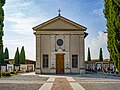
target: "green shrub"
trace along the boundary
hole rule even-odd
[[[31,71],[27,70],[26,70],[27,73]]]
[[[17,73],[24,73],[24,71],[17,71]]]
[[[9,73],[11,74],[17,74],[17,72],[15,71],[11,72]]]
[[[1,76],[4,76],[2,77],[6,76],[10,76],[12,75],[8,72],[1,72]]]
[[[8,72],[5,72],[5,76],[10,76],[12,75]]]
[[[5,76],[5,72],[1,72],[1,76]]]

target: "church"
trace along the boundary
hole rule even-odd
[[[35,73],[38,74],[70,74],[68,73],[80,74],[85,73],[85,51],[84,47],[85,49],[84,41],[85,43],[85,38],[88,34],[87,35],[86,30],[87,28],[79,24],[64,17],[60,15],[60,11],[58,15],[58,16],[55,17],[45,22],[34,27],[33,28],[34,34],[36,38],[36,64]]]

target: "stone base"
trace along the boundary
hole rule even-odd
[[[56,69],[50,69],[50,73],[52,74],[56,74]]]
[[[40,68],[36,68],[35,71],[36,74],[41,74],[41,69]]]
[[[80,69],[80,74],[85,74],[85,69]]]
[[[65,69],[65,74],[69,74],[70,73],[70,69]]]

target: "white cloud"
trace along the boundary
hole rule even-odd
[[[44,15],[41,14],[39,15],[34,14],[35,10],[39,10],[38,14],[39,13],[41,13],[37,6],[32,2],[31,1],[27,2],[20,0],[11,0],[7,2],[5,8],[4,6],[5,10],[5,22],[14,23],[11,25],[10,26],[11,29],[9,30],[20,34],[32,34],[33,30],[32,31],[32,27],[36,26],[37,24],[42,22],[47,19],[46,18]],[[13,2],[15,3],[13,6]],[[33,13],[30,12],[32,11]],[[8,24],[7,26],[9,26]]]
[[[15,39],[17,38],[11,39],[13,40],[9,39],[8,41],[5,37],[5,42],[4,46],[7,47],[8,47],[10,56],[10,58],[14,58],[14,57],[17,47],[19,47],[19,53],[20,51],[22,46],[24,46],[26,54],[26,58],[30,59],[35,60],[35,50],[34,46],[35,48],[35,43],[34,38],[28,37],[30,38]]]
[[[95,39],[94,37],[91,42],[88,46],[88,48],[89,46],[91,50],[91,54],[92,58],[98,58],[99,54],[99,49],[102,48],[103,50],[103,54],[104,58],[108,58],[109,56],[109,54],[107,48],[107,34],[106,34],[103,32],[98,31],[98,35]],[[86,55],[87,55],[87,54],[86,53]]]
[[[4,43],[4,47],[8,47],[10,54],[10,58],[14,58],[15,52],[17,47],[19,47],[21,49],[22,46],[24,46],[26,51],[26,56],[27,58],[35,60],[35,42],[34,40],[32,27],[33,27],[42,22],[47,19],[46,18],[43,14],[45,13],[38,15],[39,14],[35,14],[35,12],[41,13],[40,7],[39,9],[33,2],[30,1],[26,2],[24,1],[26,0],[7,0],[5,6],[4,5],[5,15],[5,32]],[[10,34],[7,33],[11,32],[10,33]],[[34,11],[37,10],[39,11]],[[32,12],[34,13],[31,13]]]
[[[94,49],[102,47],[103,45],[107,43],[107,38],[105,33],[104,32],[100,32],[99,30],[97,38],[94,38],[91,43],[91,47],[93,47],[90,49]]]
[[[93,11],[93,15],[94,14],[98,16],[103,16],[104,14],[103,13],[103,9],[97,9]]]

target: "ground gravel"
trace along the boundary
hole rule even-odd
[[[112,75],[105,74],[101,74],[96,73],[92,74],[86,74],[76,77],[73,78],[78,82],[79,82],[80,85],[84,88],[86,89],[84,90],[120,90],[120,77]]]
[[[48,78],[49,77],[41,77],[37,75],[16,75],[18,76],[14,76],[5,78],[0,78],[0,90],[39,90],[39,89]]]
[[[7,84],[0,83],[0,90],[39,90],[39,88],[43,85],[41,84],[17,84],[13,83],[15,84],[9,83],[5,83]]]
[[[47,77],[41,77],[37,75],[16,75],[18,76],[14,76],[7,78],[1,78],[0,80],[18,80],[31,81],[45,81],[49,78]]]
[[[120,90],[120,83],[80,83],[81,87],[82,85],[84,89],[85,87],[85,90]]]

